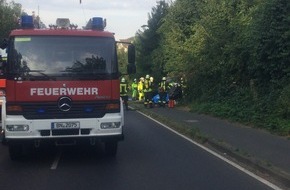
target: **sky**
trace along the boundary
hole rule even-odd
[[[40,16],[41,21],[47,26],[50,24],[55,24],[57,18],[69,18],[72,24],[77,24],[80,28],[86,25],[90,18],[95,17],[101,17],[106,18],[107,26],[105,30],[115,33],[115,37],[117,40],[124,39],[135,36],[135,33],[139,30],[137,29],[142,29],[141,25],[146,25],[148,20],[148,16],[151,12],[152,8],[157,6],[156,0],[62,0],[64,1],[56,0],[14,0],[15,3],[21,3],[23,11],[31,15],[34,10],[35,14]]]

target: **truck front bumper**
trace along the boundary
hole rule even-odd
[[[124,121],[122,115],[118,113],[110,113],[101,118],[66,119],[44,120],[28,120],[21,116],[7,116],[5,123],[5,137],[8,141],[25,140],[51,140],[68,138],[73,139],[82,139],[86,138],[95,139],[102,139],[116,138],[116,140],[123,140],[123,129]]]

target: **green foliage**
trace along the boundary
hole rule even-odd
[[[276,105],[277,113],[277,117],[285,119],[290,119],[290,84],[289,84],[283,88],[280,94],[277,99]]]
[[[261,84],[268,85],[269,82],[278,85],[283,85],[288,84],[289,78],[290,42],[290,34],[289,30],[290,20],[290,2],[286,0],[273,0],[269,1],[264,1],[260,3],[260,9],[257,10],[254,16],[258,19],[252,22],[255,30],[253,35],[255,54],[255,64],[251,66],[251,71]]]
[[[163,75],[163,68],[166,62],[166,58],[165,57],[161,46],[160,45],[162,40],[162,36],[158,31],[161,26],[162,26],[164,22],[164,18],[167,13],[168,5],[164,0],[157,2],[157,6],[152,8],[152,10],[148,20],[147,25],[143,25],[143,31],[139,30],[136,35],[135,42],[137,53],[136,63],[138,68],[137,71],[139,76],[144,76],[147,74],[153,75],[156,78],[161,78]],[[156,70],[161,71],[156,73]]]
[[[1,43],[3,39],[8,38],[10,31],[18,27],[18,18],[20,17],[21,13],[21,5],[13,1],[9,3],[6,2],[6,0],[0,0],[0,27],[0,41]]]
[[[199,40],[197,39],[193,39],[189,38],[196,33],[195,29],[198,30],[201,28],[195,28],[195,24],[199,17],[196,2],[191,0],[182,0],[178,1],[175,1],[171,6],[168,13],[165,18],[165,21],[159,31],[163,36],[163,40],[161,44],[164,54],[166,58],[166,63],[164,67],[165,72],[172,76],[183,76],[191,71],[191,67],[194,62],[195,56],[195,52],[198,51],[198,47],[193,45],[196,41],[198,44]],[[202,34],[202,30],[198,35]]]
[[[173,76],[184,76],[187,82],[187,101],[193,104],[196,110],[239,121],[253,124],[256,126],[266,128],[277,133],[290,134],[290,63],[290,0],[236,0],[232,1],[224,0],[176,0],[166,9],[167,13],[162,19],[162,24],[154,32],[158,37],[157,43],[147,43],[152,49],[140,45],[139,54],[143,60],[149,61],[158,60],[161,65],[145,64],[140,62],[147,71],[156,71]],[[143,42],[150,39],[145,30],[142,34]],[[153,20],[160,18],[153,13],[149,19]]]

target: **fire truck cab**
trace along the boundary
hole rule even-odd
[[[123,140],[124,114],[123,104],[120,98],[120,90],[118,62],[114,34],[104,30],[105,24],[104,19],[97,17],[92,18],[84,29],[77,29],[77,26],[70,24],[68,19],[58,19],[56,25],[50,25],[50,29],[35,29],[32,16],[22,16],[21,21],[21,29],[13,30],[7,43],[7,65],[5,71],[6,86],[5,91],[6,110],[3,129],[9,149],[10,158],[13,160],[21,158],[25,146],[33,146],[38,147],[43,143],[51,143],[58,145],[74,144],[80,141],[86,141],[92,145],[99,141],[104,143],[105,153],[111,156],[116,156],[118,141]],[[135,47],[129,43],[128,50],[128,62],[127,70],[128,74],[136,73],[135,58]]]

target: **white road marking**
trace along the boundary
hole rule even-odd
[[[145,114],[139,111],[137,111],[137,112],[150,119],[167,129],[176,134],[180,136],[190,142],[204,150],[211,154],[227,163],[243,172],[257,180],[271,188],[275,190],[282,190],[281,188],[270,182],[255,174],[243,167],[235,163],[219,154],[213,151],[199,143],[183,135],[172,129],[166,125]]]
[[[62,154],[62,152],[60,149],[57,153],[53,163],[52,164],[50,169],[52,170],[56,170],[60,159]]]

